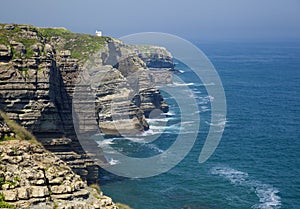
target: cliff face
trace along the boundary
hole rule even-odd
[[[86,183],[81,180],[80,176],[76,175],[66,163],[59,159],[53,154],[45,150],[42,146],[32,139],[29,133],[27,133],[29,141],[19,140],[16,138],[26,138],[26,133],[17,124],[7,124],[3,117],[3,112],[0,115],[0,168],[0,207],[3,208],[13,207],[22,208],[58,208],[62,209],[71,208],[80,208],[89,209],[102,208],[111,209],[116,207],[110,198],[105,196],[100,192],[95,189],[88,187]]]
[[[6,55],[0,57],[0,108],[7,112],[8,116],[32,132],[47,149],[57,154],[60,158],[64,160],[79,174],[85,179],[96,181],[98,170],[85,154],[76,138],[72,122],[70,86],[73,78],[78,70],[78,60],[70,58],[69,52],[61,51],[57,51],[51,43],[52,37],[43,36],[36,28],[23,26],[12,26],[15,28],[8,30],[2,28],[2,39],[6,38],[0,46],[1,49],[7,48]]]
[[[164,112],[168,112],[168,107],[154,84],[169,83],[173,80],[169,71],[158,69],[164,67],[173,68],[171,55],[163,48],[153,48],[160,51],[161,56],[146,53],[142,46],[127,45],[115,39],[72,33],[64,29],[52,29],[38,28],[26,25],[0,25],[0,108],[6,112],[10,118],[16,121],[34,134],[44,147],[66,162],[75,172],[90,183],[97,182],[98,169],[83,150],[75,134],[72,116],[72,104],[73,94],[78,75],[85,70],[89,70],[88,64],[96,55],[99,61],[93,68],[104,72],[105,78],[94,89],[98,95],[95,101],[97,117],[91,120],[98,120],[98,125],[103,133],[117,135],[121,133],[133,134],[150,128],[145,119],[154,108],[159,109]],[[123,115],[128,120],[117,130],[112,120],[124,120]],[[149,71],[149,67],[157,69]],[[115,111],[111,111],[113,103]]]
[[[158,68],[155,70],[150,70],[144,60],[148,55],[142,53],[140,47],[135,45],[128,45],[116,39],[112,39],[107,43],[93,56],[90,59],[83,67],[83,72],[89,72],[91,76],[85,75],[83,80],[87,80],[97,84],[93,90],[96,96],[96,111],[99,117],[98,124],[102,132],[111,135],[122,135],[120,134],[131,135],[149,129],[146,119],[152,110],[157,109],[164,113],[168,112],[168,107],[156,86],[156,85],[170,83],[172,82],[172,76],[169,71]],[[101,80],[93,80],[96,71]],[[161,52],[169,56],[169,54],[164,48],[160,48]],[[121,123],[116,122],[121,120]]]

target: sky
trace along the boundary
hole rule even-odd
[[[104,35],[118,38],[119,37],[135,33],[144,32],[161,32],[173,34],[192,41],[218,40],[225,41],[243,40],[245,41],[300,40],[300,0],[104,0],[87,0],[83,1],[77,0],[53,0],[49,1],[35,0],[12,0],[6,1],[2,0],[0,10],[0,22],[5,23],[20,23],[29,24],[42,27],[64,27],[74,32],[94,34],[96,30],[102,30]]]

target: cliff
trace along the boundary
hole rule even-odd
[[[94,88],[97,96],[95,101],[86,101],[95,103],[96,109],[91,111],[97,115],[92,119],[104,134],[119,135],[123,133],[134,134],[149,129],[146,119],[153,109],[159,109],[163,112],[168,112],[168,106],[155,85],[172,82],[172,76],[169,71],[160,68],[173,68],[172,56],[167,50],[161,47],[128,45],[118,40],[107,37],[100,37],[83,34],[75,34],[63,28],[39,28],[27,25],[10,25],[0,24],[0,108],[6,112],[9,117],[30,131],[45,148],[67,163],[73,171],[89,183],[97,183],[98,175],[98,168],[81,147],[75,132],[72,114],[72,104],[76,83],[79,75],[84,71],[96,69],[98,73],[103,72],[105,76],[100,84]],[[122,121],[122,127],[115,128],[113,121],[118,120]],[[84,88],[91,88],[91,85],[85,85]],[[90,66],[97,57],[97,62]],[[115,111],[111,111],[113,103]]]
[[[88,187],[86,183],[79,176],[74,173],[66,163],[59,159],[53,154],[46,150],[37,142],[33,136],[24,129],[6,117],[4,113],[0,112],[0,177],[0,207],[3,208],[43,208],[47,209],[58,208],[62,209],[73,208],[95,209],[100,208],[110,209],[117,208],[110,198],[105,196],[94,188]]]

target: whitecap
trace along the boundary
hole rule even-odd
[[[154,131],[153,126],[149,129],[150,130],[145,131],[138,135],[143,136],[151,136],[159,134],[162,134],[160,132]]]
[[[118,160],[116,160],[112,158],[111,157],[108,161],[109,164],[112,165],[116,165],[120,163],[120,161]]]
[[[172,87],[185,86],[191,86],[196,84],[192,83],[177,83],[173,82],[175,83],[168,85]]]
[[[199,112],[202,113],[207,112],[212,110],[208,108],[207,109],[203,109]]]
[[[115,144],[114,141],[116,138],[111,138],[107,139],[96,141],[98,145],[98,147],[104,147],[110,145]]]
[[[162,153],[165,151],[159,148],[155,145],[153,144],[146,144],[147,147],[153,150],[159,152],[157,153]]]
[[[226,125],[227,121],[225,120],[220,120],[222,121],[218,121],[217,123],[211,123],[207,121],[205,121],[206,124],[210,126],[220,127],[224,127]]]
[[[134,137],[128,137],[124,138],[132,142],[141,143],[146,143],[145,139],[144,138]]]
[[[176,114],[170,111],[166,113],[162,113],[162,115],[169,116],[174,116]]]
[[[240,171],[227,167],[215,167],[211,169],[211,172],[212,174],[221,176],[229,180],[231,183],[236,184],[240,184],[245,181],[248,177],[248,174],[244,172]]]
[[[199,84],[195,84],[195,86],[214,86],[216,84],[212,82],[210,83],[205,84],[207,83],[204,84],[200,83]]]
[[[250,178],[248,173],[241,171],[225,166],[216,166],[211,169],[211,174],[216,175],[223,177],[231,182],[233,185],[238,186],[243,186],[248,187],[252,191],[254,188],[255,193],[259,200],[259,203],[252,206],[252,208],[259,209],[279,209],[281,206],[281,199],[279,195],[278,196],[279,190],[271,185],[262,183],[262,182],[254,180]]]
[[[259,201],[260,203],[253,206],[252,207],[252,208],[261,209],[268,209],[279,208],[281,205],[281,198],[278,196],[279,190],[270,185],[266,184],[263,184],[259,182],[255,183],[257,184],[254,183],[253,187],[255,187],[255,192],[259,199]]]
[[[163,117],[165,118],[156,118],[146,119],[149,124],[159,122],[168,122],[169,120],[169,118],[167,117]]]
[[[197,89],[193,89],[193,93],[196,94],[202,94],[202,92]]]

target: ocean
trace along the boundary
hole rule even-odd
[[[211,124],[210,119],[212,98],[207,93],[205,87],[199,80],[195,80],[193,72],[185,65],[177,61],[176,68],[182,72],[177,75],[184,81],[184,85],[191,90],[192,94],[185,96],[192,96],[197,103],[199,111],[192,114],[200,114],[200,126],[195,144],[186,157],[176,166],[165,173],[152,177],[139,179],[135,178],[117,178],[107,173],[102,174],[100,180],[101,190],[116,202],[121,202],[129,205],[135,209],[242,209],[246,208],[269,209],[295,209],[300,208],[300,128],[299,124],[300,106],[300,43],[281,42],[273,43],[243,43],[227,42],[225,43],[202,43],[196,44],[208,57],[216,69],[222,81],[227,101],[227,114],[226,121],[222,121],[218,124]],[[170,112],[162,118],[149,120],[151,129],[141,136],[124,138],[107,138],[99,142],[100,146],[111,146],[129,156],[136,157],[145,157],[154,156],[162,153],[173,144],[179,132],[189,125],[189,121],[182,123],[180,117],[181,111],[175,99],[161,91],[170,107]],[[199,164],[198,159],[209,129],[209,125],[226,126],[220,143],[213,155],[205,163]],[[155,141],[147,142],[147,137],[159,135]],[[180,90],[182,84],[174,83],[173,88]],[[110,161],[111,165],[122,163],[112,158]]]

